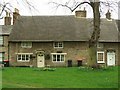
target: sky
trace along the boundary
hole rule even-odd
[[[72,3],[73,0],[0,0],[0,3],[4,4],[5,3],[10,3],[6,6],[10,8],[11,16],[12,14],[12,13],[14,10],[14,8],[20,9],[19,10],[20,15],[25,16],[37,15],[41,16],[42,14],[42,16],[47,15],[74,15],[74,12],[71,12],[68,8],[64,7],[60,7],[56,8],[56,5],[52,3],[49,2],[54,2],[63,4],[68,1],[70,1],[70,3]],[[77,8],[78,11],[78,9],[83,10],[84,7],[86,7],[87,13],[87,18],[89,18],[93,17],[92,14],[92,10],[90,6],[86,4],[84,5],[83,5]],[[118,10],[119,9],[115,8],[111,11],[112,18],[113,18],[117,19],[118,17]],[[109,7],[103,7],[101,16],[103,17],[101,18],[105,18],[105,13],[107,12],[108,8]],[[34,7],[29,6],[25,1],[27,1]],[[3,24],[3,19],[0,19],[0,24]],[[5,17],[5,12],[1,15],[4,17]],[[72,6],[72,4],[70,4],[68,5]],[[80,0],[75,0],[78,1],[82,1]],[[101,1],[105,1],[107,0],[103,0]],[[113,0],[113,2],[115,1],[117,0]]]

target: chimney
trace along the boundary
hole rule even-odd
[[[75,16],[78,18],[85,18],[86,17],[86,13],[87,13],[84,7],[84,10],[79,10],[75,11]]]
[[[111,18],[111,14],[108,9],[108,12],[106,13],[106,17],[109,21]]]
[[[18,18],[20,16],[19,11],[16,7],[15,10],[13,13],[13,24],[14,26],[15,22]]]
[[[4,25],[11,25],[11,20],[10,13],[7,12],[9,11],[5,11],[6,13],[6,17],[4,19]]]

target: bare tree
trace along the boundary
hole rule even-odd
[[[56,5],[56,8],[60,7],[60,6],[68,8],[71,12],[75,11],[78,7],[84,4],[87,4],[92,8],[93,12],[93,24],[94,28],[90,39],[89,40],[89,51],[88,49],[89,53],[89,57],[90,57],[88,61],[88,66],[95,67],[99,66],[97,64],[97,45],[99,41],[100,35],[100,13],[102,9],[101,7],[100,9],[101,5],[105,5],[105,6],[110,8],[111,6],[113,10],[114,8],[115,10],[114,6],[117,6],[117,2],[112,3],[114,2],[112,1],[107,1],[107,0],[103,2],[99,0],[81,0],[79,3],[79,0],[73,0],[72,4],[73,2],[72,6],[69,6],[69,3],[72,1],[70,0],[64,4],[62,4],[54,2],[49,2]]]
[[[1,9],[0,14],[0,19],[4,18],[2,16],[3,13],[6,9],[11,10],[6,6],[9,5],[11,4],[9,3],[3,3],[5,4],[0,3],[0,11]]]
[[[7,11],[8,12],[12,14],[12,10],[10,9],[15,8],[11,3],[10,1],[8,2],[2,2],[2,0],[0,2],[0,19],[3,19],[4,15],[3,13]],[[36,10],[34,6],[33,7],[32,3],[27,0],[22,0],[22,3],[25,7],[29,8],[30,12],[32,9]],[[18,1],[20,0],[16,0],[16,3],[19,5],[21,2]]]

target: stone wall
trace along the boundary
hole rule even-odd
[[[31,60],[31,62],[23,63],[17,62],[16,57],[17,57],[17,53],[33,53],[34,55],[35,56],[36,56],[35,53],[36,50],[43,50],[46,52],[44,53],[48,55],[51,57],[47,60],[45,60],[45,64],[50,64],[52,66],[67,66],[67,62],[68,60],[72,60],[73,62],[72,61],[73,66],[76,66],[77,64],[77,60],[80,59],[85,58],[83,62],[85,65],[88,55],[87,48],[88,46],[86,42],[64,42],[64,47],[62,48],[54,48],[53,46],[53,42],[47,42],[39,43],[35,42],[37,43],[32,43],[32,48],[21,48],[21,43],[10,43],[10,51],[9,49],[10,53],[9,51],[10,55],[10,65],[12,66],[27,65],[25,66],[29,65],[28,66],[32,63],[35,67],[37,64],[36,65],[37,61],[36,57]],[[62,51],[62,53],[67,53],[65,57],[65,62],[52,62],[52,57],[51,53],[56,53],[60,51]]]
[[[67,66],[68,64],[68,60],[72,60],[72,64],[73,66],[77,66],[78,63],[77,60],[84,60],[82,61],[83,65],[86,65],[87,64],[87,60],[89,60],[88,57],[89,59],[88,48],[88,43],[86,42],[64,42],[64,47],[62,48],[54,48],[53,46],[53,42],[43,42],[39,43],[35,42],[33,43],[32,44],[32,48],[21,48],[21,43],[10,43],[10,47],[9,51],[10,56],[9,61],[10,59],[10,65],[13,66],[28,66],[32,65],[36,67],[37,66],[37,62],[36,53],[35,53],[37,50],[41,50],[45,51],[45,55],[47,55],[50,57],[46,59],[45,60],[45,65],[58,66]],[[116,56],[116,66],[118,63],[118,58],[120,58],[119,52],[118,48],[120,44],[116,43],[103,43],[103,48],[98,48],[98,51],[104,51],[105,53],[105,64],[107,64],[107,51],[111,50],[115,50]],[[31,62],[17,62],[16,57],[17,59],[17,53],[33,53],[34,58],[29,61]],[[52,62],[52,54],[50,53],[56,53],[59,52],[66,53],[65,58],[65,62]]]
[[[4,45],[0,47],[0,52],[4,53],[4,60],[8,60],[8,37],[10,36],[4,36],[3,38],[4,42],[3,40]]]
[[[98,51],[104,51],[105,55],[105,63],[107,66],[107,52],[112,51],[116,52],[115,53],[115,60],[116,60],[115,64],[118,65],[119,61],[118,63],[119,59],[118,58],[120,57],[119,53],[120,53],[118,48],[119,48],[120,43],[119,45],[119,43],[103,43],[102,42],[103,46],[102,48],[98,48]]]

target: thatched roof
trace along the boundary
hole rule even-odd
[[[9,41],[29,41],[36,42],[55,41],[88,41],[90,39],[91,33],[93,29],[92,19],[84,18],[77,18],[73,16],[21,16],[16,22],[10,35],[10,37]],[[118,40],[118,30],[116,22],[114,20],[110,21],[109,21],[106,19],[101,19],[101,28],[100,41],[103,42],[117,42]]]

